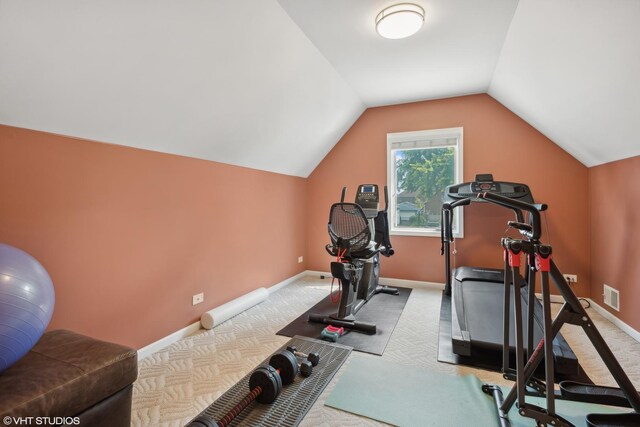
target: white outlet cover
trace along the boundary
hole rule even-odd
[[[202,293],[198,293],[200,294],[193,295],[192,300],[192,305],[196,305],[203,302],[204,300],[204,294]]]

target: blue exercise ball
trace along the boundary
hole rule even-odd
[[[42,265],[32,256],[21,250],[5,244],[0,243],[0,374],[26,354],[37,342],[43,334],[51,319],[55,301],[54,288],[50,277]]]

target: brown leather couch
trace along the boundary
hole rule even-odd
[[[132,386],[137,377],[137,352],[133,349],[120,345],[97,340],[66,330],[57,330],[45,333],[33,349],[16,363],[0,375],[0,419],[6,422],[5,417],[25,417],[31,422],[19,424],[13,421],[9,425],[53,425],[57,424],[104,427],[130,426],[131,418]]]

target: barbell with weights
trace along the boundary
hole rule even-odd
[[[207,415],[201,415],[189,423],[187,427],[226,427],[254,400],[263,404],[268,404],[272,403],[276,400],[282,389],[283,385],[288,385],[293,382],[300,368],[297,359],[293,353],[289,351],[283,351],[273,355],[269,361],[269,365],[260,366],[252,373],[249,379],[249,386],[250,392],[224,416],[217,421]],[[308,369],[302,368],[303,373]],[[307,362],[310,369],[311,363]]]

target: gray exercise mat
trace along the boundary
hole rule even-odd
[[[482,392],[481,387],[482,383],[475,375],[459,376],[442,373],[413,366],[395,365],[382,359],[365,355],[353,354],[336,385],[326,401],[325,405],[394,425],[402,426],[493,427],[499,425],[495,406],[491,397]],[[557,412],[578,426],[585,426],[584,416],[589,413],[613,413],[628,412],[629,410],[585,403],[556,400]],[[510,417],[512,427],[530,427],[533,421],[519,416],[516,410],[511,410]],[[528,402],[544,407],[544,400],[536,398],[528,398]]]
[[[482,383],[476,376],[453,376],[420,368],[394,364],[379,358],[363,355],[353,354],[341,377],[325,403],[329,406],[398,426],[453,426],[496,427],[496,420],[492,401],[485,398],[481,390]]]

